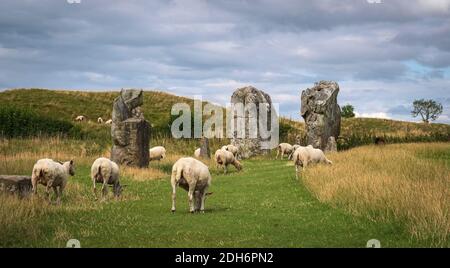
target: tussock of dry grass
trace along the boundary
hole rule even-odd
[[[409,144],[382,146],[381,147],[371,146],[362,147],[339,153],[329,155],[330,159],[334,162],[334,166],[315,166],[308,169],[302,177],[305,184],[312,193],[320,200],[338,207],[342,207],[354,214],[366,216],[376,221],[385,221],[394,220],[404,223],[413,237],[420,239],[430,239],[437,245],[443,245],[450,235],[450,170],[445,161],[432,158],[434,153],[446,152],[450,151],[450,144],[435,143],[433,144]],[[432,157],[421,156],[425,152]]]
[[[121,167],[121,172],[122,176],[124,176],[136,181],[144,181],[157,179],[161,179],[168,176],[169,175],[165,173],[158,169],[150,167],[148,168],[125,167],[124,167]]]

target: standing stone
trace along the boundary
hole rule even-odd
[[[337,83],[333,81],[321,81],[317,83],[316,82],[314,87],[304,90],[301,95],[301,114],[305,121],[306,125],[307,144],[319,149],[326,150],[330,136],[339,137],[340,131],[340,123],[341,121],[340,108],[337,102],[337,96],[339,91],[339,87]]]
[[[150,126],[149,122],[145,120],[140,107],[143,103],[143,90],[122,90],[119,97],[116,98],[113,105],[111,132],[113,147],[111,153],[111,160],[119,164],[140,167],[147,167],[149,163],[149,152]]]
[[[209,142],[208,138],[204,137],[203,136],[201,140],[200,153],[200,157],[206,159],[210,159],[210,153]]]
[[[31,178],[30,176],[26,176],[6,175],[0,175],[0,193],[5,193],[14,194],[22,198],[28,196],[31,192],[32,189]]]
[[[235,109],[235,111],[239,110],[239,106],[235,106],[238,104],[242,104],[245,109],[240,114],[238,113],[233,114],[232,120],[233,128],[232,144],[238,147],[239,151],[239,155],[243,158],[247,158],[256,155],[269,153],[271,148],[266,146],[269,142],[271,138],[265,139],[261,137],[259,117],[260,109],[260,104],[265,105],[267,112],[267,129],[270,130],[272,129],[271,115],[272,111],[272,102],[270,96],[264,92],[251,86],[236,89],[231,97],[231,103]],[[240,136],[238,133],[245,133],[245,135]],[[251,124],[256,121],[256,126]],[[239,122],[245,123],[241,126]]]
[[[329,137],[326,148],[325,147],[325,152],[337,152],[337,143],[334,137],[332,136],[330,137]]]

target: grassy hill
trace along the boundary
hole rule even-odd
[[[62,91],[38,89],[18,89],[0,92],[0,105],[11,105],[29,110],[39,115],[74,122],[74,118],[79,115],[85,115],[90,122],[77,123],[89,136],[102,141],[109,140],[109,126],[96,124],[96,118],[101,117],[108,120],[111,116],[113,100],[118,96],[120,92],[96,92]],[[450,125],[442,124],[425,124],[373,118],[354,118],[350,119],[343,119],[341,130],[342,142],[364,144],[370,142],[373,136],[384,136],[398,139],[391,141],[398,142],[400,138],[409,141],[419,141],[429,136],[440,136],[429,141],[438,139],[441,141],[450,138]],[[187,103],[192,107],[194,100],[158,91],[145,91],[143,109],[146,119],[150,121],[156,132],[167,132],[171,118],[170,111],[173,104],[182,102]],[[280,122],[280,132],[281,140],[295,144],[296,136],[304,136],[305,131],[304,123],[283,118]]]

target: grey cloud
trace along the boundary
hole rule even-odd
[[[350,102],[363,112],[391,112],[394,117],[402,114],[394,108],[408,103],[416,97],[425,96],[436,98],[449,95],[447,77],[450,64],[449,17],[448,1],[428,1],[386,0],[381,4],[369,4],[366,0],[320,1],[274,1],[266,0],[244,1],[138,1],[98,0],[69,5],[65,0],[6,1],[0,1],[0,89],[19,87],[36,87],[82,89],[116,89],[122,87],[156,88],[183,95],[202,94],[205,99],[226,102],[234,89],[240,85],[251,84],[264,89],[285,105],[280,106],[282,114],[298,116],[299,91],[319,80],[337,80],[342,88],[340,100]],[[426,71],[412,70],[406,62],[412,61],[427,67]],[[430,87],[438,89],[428,93]],[[450,118],[447,107],[444,113]]]

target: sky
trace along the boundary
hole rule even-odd
[[[279,103],[281,115],[300,120],[300,92],[321,80],[335,80],[340,86],[338,101],[339,105],[352,104],[358,116],[388,118],[411,121],[419,121],[410,114],[413,99],[435,99],[444,106],[444,112],[437,122],[450,123],[450,0],[316,0],[312,1],[290,0],[182,0],[178,1],[98,0],[1,0],[0,5],[0,90],[15,88],[38,88],[84,90],[119,90],[125,88],[155,89],[188,97],[201,95],[204,100],[223,105],[229,102],[234,90],[242,86],[252,85],[270,94],[274,103]]]

